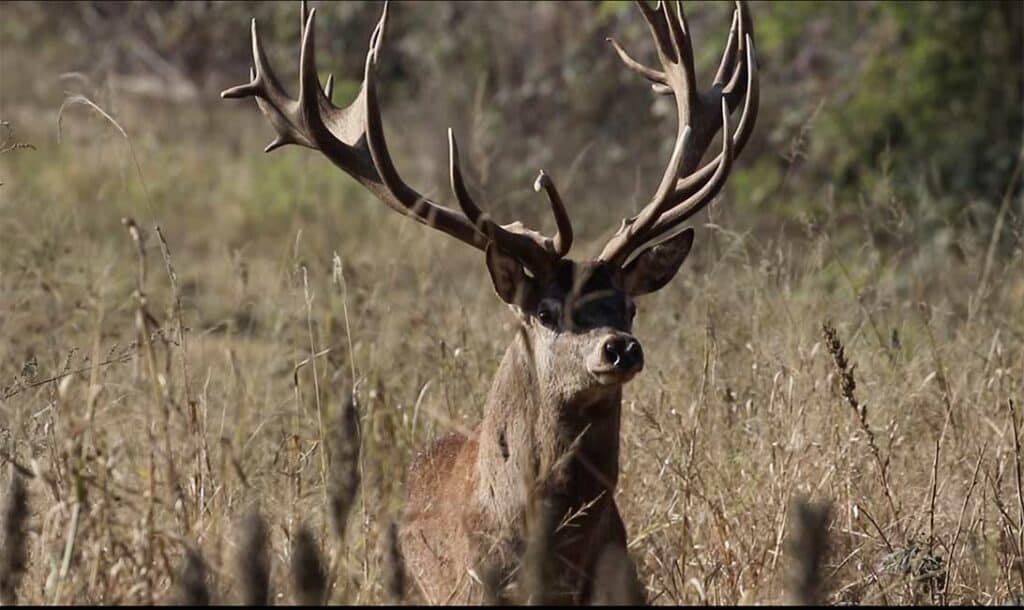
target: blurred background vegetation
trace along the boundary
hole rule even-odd
[[[1007,403],[1021,395],[1024,327],[1024,211],[1020,175],[1024,118],[1024,3],[1018,2],[752,2],[763,96],[757,126],[718,202],[693,220],[699,246],[671,286],[647,299],[637,330],[656,359],[628,392],[620,497],[642,569],[662,601],[735,603],[779,599],[781,527],[792,489],[834,499],[850,520],[870,509],[888,532],[934,533],[971,552],[950,578],[951,602],[1020,601],[1020,526],[992,527],[1008,517],[998,493],[1015,495]],[[221,423],[197,436],[180,413],[166,455],[186,466],[209,435],[214,465],[237,452],[249,478],[237,483],[195,460],[193,500],[225,502],[190,524],[176,514],[172,486],[159,486],[160,521],[182,540],[202,532],[205,556],[220,570],[219,546],[242,499],[264,497],[293,517],[322,515],[319,472],[312,456],[286,477],[277,459],[295,447],[319,447],[317,367],[304,367],[301,397],[296,364],[328,345],[323,403],[336,405],[345,380],[358,385],[365,399],[363,515],[353,546],[348,601],[382,599],[372,556],[383,515],[402,503],[399,474],[418,447],[461,424],[475,425],[489,378],[512,332],[476,252],[385,210],[319,154],[295,147],[261,155],[272,131],[251,101],[222,101],[218,92],[248,79],[250,17],[256,15],[273,65],[288,89],[295,92],[300,28],[298,2],[0,2],[0,273],[0,391],[18,390],[0,405],[0,448],[66,471],[69,452],[55,450],[97,396],[84,382],[57,390],[38,378],[86,366],[92,344],[114,356],[136,339],[136,252],[119,220],[131,215],[149,232],[148,301],[169,329],[179,295],[190,347],[167,348],[167,363],[188,362],[204,416]],[[446,127],[457,131],[471,188],[499,219],[553,229],[546,199],[530,188],[539,168],[552,174],[574,218],[577,259],[587,256],[656,189],[675,134],[670,102],[622,67],[604,39],[613,35],[635,56],[653,64],[654,48],[641,17],[630,2],[396,3],[380,69],[388,146],[410,184],[448,204]],[[140,489],[152,480],[152,446],[140,432],[157,411],[139,365],[105,368],[94,442],[129,455],[109,468]],[[132,592],[152,568],[70,570],[77,584],[58,597],[66,523],[47,519],[27,586],[33,602],[145,600]],[[858,396],[871,406],[871,424],[887,442],[899,503],[933,508],[901,520],[874,483],[855,420],[838,399],[831,357],[821,347],[821,320],[834,318],[856,363]],[[319,70],[335,76],[335,104],[355,95],[379,2],[316,3]],[[877,523],[835,528],[837,601],[917,601],[917,597],[864,596],[890,543],[874,539]],[[711,80],[729,28],[730,2],[685,2],[704,86]],[[118,523],[135,532],[141,496],[128,494],[116,503],[96,503],[87,523]],[[79,546],[104,567],[124,560],[93,527]],[[967,432],[940,456],[943,416],[955,412]],[[166,235],[180,285],[169,287],[153,225]],[[172,377],[170,396],[188,405],[189,372]],[[977,480],[979,535],[963,517]],[[125,587],[94,593],[89,574],[106,574]],[[71,479],[57,498],[66,511],[79,492]],[[86,104],[65,104],[84,94],[119,124],[119,129]],[[48,407],[68,387],[71,411]],[[697,466],[678,475],[664,458]],[[892,545],[917,548],[901,533]]]
[[[1010,180],[1021,154],[1024,102],[1024,2],[754,2],[753,8],[763,90],[759,125],[722,199],[739,224],[778,233],[824,217],[881,214],[896,224],[910,215],[913,234],[876,235],[877,240],[956,242],[967,228],[988,239],[1004,194],[1021,192]],[[628,1],[565,3],[443,3],[396,7],[383,67],[386,122],[404,167],[424,189],[445,187],[445,128],[451,124],[467,145],[475,183],[498,213],[530,216],[543,213],[528,186],[539,167],[553,173],[576,212],[634,207],[652,191],[668,155],[673,133],[669,100],[652,95],[645,83],[621,67],[604,39],[613,35],[635,54],[653,62],[653,48],[644,24]],[[183,116],[201,129],[185,134],[171,121],[174,137],[208,136],[218,113],[256,114],[218,99],[218,91],[246,79],[250,58],[247,21],[255,14],[282,80],[295,83],[300,21],[295,3],[145,2],[4,3],[2,10],[2,102],[7,121],[18,118],[18,108],[50,119],[13,121],[24,139],[40,147],[54,136],[54,114],[68,92],[87,94],[118,117],[141,104],[147,117],[157,110]],[[347,102],[358,88],[368,37],[382,7],[377,3],[323,3],[318,19],[319,69],[336,77],[335,103]],[[731,7],[727,2],[691,2],[687,11],[696,34],[698,73],[710,80],[727,32]],[[604,212],[592,231],[604,231],[616,221]],[[155,126],[149,121],[127,121],[137,132]],[[1012,252],[1012,239],[1005,239],[999,251]],[[1010,220],[1019,217],[1019,207],[1010,205]]]

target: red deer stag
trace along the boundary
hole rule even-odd
[[[298,98],[289,97],[270,67],[253,20],[251,81],[223,92],[224,98],[253,98],[277,133],[266,152],[291,143],[317,150],[393,209],[484,252],[486,265],[498,296],[508,305],[522,327],[507,350],[490,387],[481,424],[469,435],[453,433],[437,441],[414,460],[407,477],[407,501],[399,541],[410,570],[428,602],[477,602],[484,593],[481,582],[515,583],[531,527],[551,520],[535,519],[537,508],[557,517],[577,510],[573,526],[547,529],[547,601],[584,602],[592,600],[596,559],[610,547],[625,556],[626,531],[614,499],[619,469],[619,439],[622,387],[644,367],[642,346],[631,333],[636,297],[658,290],[670,281],[691,249],[694,231],[677,229],[715,198],[754,127],[759,97],[751,18],[746,5],[737,1],[729,37],[714,81],[708,89],[698,89],[689,25],[679,4],[664,2],[653,8],[641,0],[638,5],[655,41],[660,70],[643,65],[610,40],[625,66],[651,81],[654,92],[674,97],[678,129],[669,161],[653,197],[637,215],[625,219],[595,259],[577,262],[566,258],[574,238],[569,217],[552,180],[541,171],[534,187],[548,195],[558,229],[552,238],[516,223],[501,225],[485,214],[464,185],[455,137],[449,129],[450,181],[460,213],[419,193],[401,179],[384,138],[376,77],[388,19],[387,5],[371,36],[361,90],[350,105],[341,109],[331,102],[331,79],[323,88],[316,71],[313,10],[304,10]],[[719,131],[721,151],[702,167],[700,162]],[[738,110],[739,118],[733,127],[729,117]]]

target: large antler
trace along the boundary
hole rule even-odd
[[[303,23],[301,48],[299,93],[297,99],[290,98],[274,74],[263,50],[255,19],[251,20],[253,67],[250,72],[250,82],[221,92],[221,98],[255,97],[258,106],[276,131],[276,137],[264,150],[268,152],[287,144],[295,144],[318,150],[391,208],[482,250],[492,241],[537,274],[545,273],[571,247],[572,233],[567,213],[550,179],[542,171],[534,188],[546,190],[557,221],[558,233],[550,239],[517,223],[501,226],[489,218],[471,198],[463,182],[455,137],[449,128],[450,170],[452,186],[463,214],[441,205],[412,189],[397,172],[385,141],[377,90],[376,74],[388,16],[387,3],[370,39],[362,86],[354,101],[346,108],[335,107],[330,99],[333,79],[329,78],[325,89],[321,87],[316,70],[314,35],[315,9],[307,11],[303,1],[301,12]]]
[[[674,95],[677,111],[677,136],[669,162],[655,195],[639,214],[626,220],[602,250],[599,259],[622,265],[639,247],[660,237],[698,212],[716,196],[726,181],[732,162],[746,144],[755,123],[759,99],[756,58],[754,54],[752,22],[745,2],[737,0],[730,33],[715,80],[708,91],[698,91],[696,80],[690,29],[679,2],[661,2],[653,9],[643,0],[636,0],[656,42],[657,54],[663,69],[658,71],[635,60],[613,39],[608,39],[626,66],[649,80],[657,93]],[[701,169],[696,169],[719,129],[722,133],[722,151]],[[730,115],[742,102],[742,111],[735,133],[730,134]]]

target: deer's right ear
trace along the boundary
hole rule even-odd
[[[505,252],[492,241],[488,245],[486,249],[486,263],[495,289],[499,297],[508,304],[525,309],[530,291],[530,284],[531,280],[526,274],[522,264],[514,257]]]

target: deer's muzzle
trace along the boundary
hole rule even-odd
[[[642,370],[644,362],[643,350],[639,341],[631,335],[624,333],[614,333],[605,338],[598,346],[597,353],[592,355],[588,368],[593,375],[603,384],[608,385],[626,383]]]

